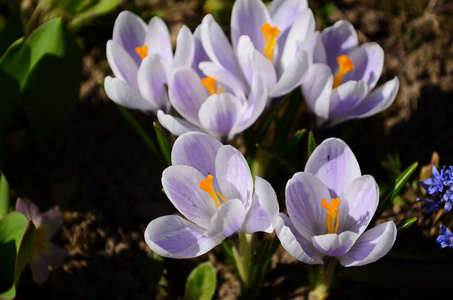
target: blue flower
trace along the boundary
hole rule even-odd
[[[440,228],[443,234],[439,235],[436,240],[437,243],[440,243],[440,248],[444,248],[448,247],[453,248],[453,234],[448,228],[443,225],[440,225]]]
[[[447,190],[443,196],[441,200],[441,202],[445,202],[444,210],[448,212],[449,211],[450,211],[453,205],[453,187],[449,187],[451,188]]]
[[[433,176],[422,183],[423,187],[428,190],[428,193],[433,196],[437,195],[439,193],[443,192],[444,186],[444,181],[448,181],[449,175],[445,174],[448,172],[445,172],[445,168],[442,168],[440,172],[438,171],[434,165],[432,167]]]
[[[446,169],[444,179],[443,185],[449,187],[451,187],[453,184],[453,166],[449,166],[449,167],[450,168]]]
[[[426,213],[431,213],[439,209],[439,203],[438,205],[437,201],[424,199],[418,198],[417,201],[421,201],[423,203],[422,206],[426,211]]]

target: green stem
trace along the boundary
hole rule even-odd
[[[8,182],[5,176],[0,172],[1,177],[0,178],[0,218],[1,218],[7,214],[9,210],[10,200],[10,190]]]
[[[238,248],[236,247],[233,248],[233,254],[237,263],[238,274],[240,278],[242,283],[243,289],[247,289],[249,286],[249,276],[250,266],[252,258],[253,253],[254,235],[252,234],[238,233],[239,243]]]
[[[311,286],[314,287],[310,291],[308,295],[308,300],[322,300],[326,299],[329,295],[330,289],[334,279],[335,279],[336,272],[338,261],[334,258],[328,258],[324,260],[324,265],[320,265],[318,271],[317,276],[312,277],[316,282]]]

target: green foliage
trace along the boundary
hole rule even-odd
[[[0,219],[0,299],[11,299],[15,298],[17,285],[21,274],[23,270],[30,260],[36,237],[36,230],[34,224],[23,215],[19,213],[13,212]]]
[[[403,222],[399,224],[398,224],[397,228],[398,234],[400,234],[407,230],[409,227],[417,221],[417,218],[415,217],[408,219]]]
[[[4,217],[8,212],[9,211],[10,199],[10,189],[9,184],[5,176],[0,171],[0,219]]]
[[[307,152],[308,154],[307,159],[309,158],[314,151],[316,149],[317,145],[314,135],[312,131],[309,132],[308,141],[308,148]]]
[[[185,293],[185,298],[191,300],[207,300],[212,299],[216,289],[216,274],[214,268],[211,263],[207,262],[199,265],[190,273],[188,277],[186,282]]]
[[[158,143],[161,152],[165,162],[166,166],[170,166],[171,164],[171,148],[165,135],[162,130],[157,124],[156,122],[152,122],[155,130]]]
[[[20,16],[17,12],[5,25],[4,27],[0,29],[0,55],[4,53],[12,43],[22,36],[23,36],[24,32],[22,23],[20,17]]]

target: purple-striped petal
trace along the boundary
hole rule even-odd
[[[183,25],[179,32],[177,37],[176,48],[174,57],[173,62],[173,68],[184,67],[191,68],[194,59],[195,51],[195,42],[191,32],[189,28],[185,25]]]
[[[239,231],[244,233],[265,232],[270,233],[273,231],[273,227],[271,223],[271,219],[268,213],[261,207],[260,203],[256,194],[254,194],[252,204],[247,213],[244,221]]]
[[[143,46],[145,38],[146,32],[146,25],[144,21],[139,17],[131,12],[127,11],[122,11],[118,16],[115,22],[113,30],[113,40],[119,45],[126,51],[128,56],[132,58],[137,68],[141,63],[141,57],[135,52],[135,48]]]
[[[35,226],[39,226],[41,223],[41,217],[40,211],[36,204],[33,203],[27,199],[18,198],[16,202],[16,211],[22,213],[28,220],[32,220],[35,225]],[[39,216],[39,220],[37,220],[38,218]]]
[[[213,216],[209,225],[209,226],[206,230],[205,235],[218,239],[222,240],[238,231],[242,224],[245,218],[245,210],[242,202],[238,199],[229,199],[219,207],[217,211]]]
[[[331,126],[335,125],[341,122],[343,118],[353,111],[357,106],[367,95],[369,90],[367,84],[363,81],[349,81],[342,84],[336,88],[332,90],[330,97],[330,103],[328,121],[328,125]]]
[[[166,112],[170,111],[170,103],[167,96],[166,85],[168,82],[167,76],[168,68],[162,60],[161,56],[158,54],[153,54],[144,59],[138,71],[137,78],[140,92],[143,97],[153,104],[153,106]]]
[[[36,222],[32,219],[31,219],[37,227],[45,227],[45,234],[44,238],[48,240],[59,230],[60,230],[63,224],[64,218],[58,206],[55,206],[44,212],[40,217],[40,218],[39,222]]]
[[[149,101],[142,97],[141,95],[122,80],[117,78],[113,78],[109,76],[107,76],[104,81],[104,85],[105,91],[108,97],[113,101],[118,104],[127,108],[136,109],[147,111],[156,111],[157,108]]]
[[[357,34],[352,24],[344,20],[340,20],[333,25],[323,30],[322,35],[322,40],[326,50],[327,58],[327,64],[331,67],[333,75],[337,73],[338,67],[337,57],[344,54],[347,54],[358,45],[358,41]]]
[[[195,29],[194,35],[193,33],[194,45],[194,56],[192,65],[192,69],[193,69],[197,72],[200,77],[204,77],[205,76],[199,67],[199,63],[206,61],[211,61],[210,60],[203,47],[201,39],[201,25]]]
[[[360,234],[366,229],[376,210],[379,202],[379,188],[373,177],[369,175],[365,175],[355,179],[347,185],[340,196],[341,203],[339,206],[339,212],[340,216],[338,232],[351,231]]]
[[[217,211],[215,203],[208,193],[202,191],[199,187],[200,182],[205,178],[200,172],[191,166],[179,165],[172,165],[164,170],[162,177],[162,183],[165,193],[172,203],[178,210],[182,214],[191,221],[200,226],[206,228],[209,226],[211,218]]]
[[[356,241],[359,237],[359,234],[350,231],[346,231],[339,234],[327,234],[315,236],[314,235],[311,239],[315,248],[326,256],[335,257],[341,256],[348,252],[352,247]]]
[[[279,28],[281,32],[285,32],[289,28],[291,27],[302,11],[308,7],[307,0],[273,0],[270,4],[268,9],[271,16],[273,25]]]
[[[193,258],[204,254],[216,246],[221,243],[221,239],[212,238],[205,235],[204,234],[205,229],[198,226],[176,215],[170,215],[157,218],[149,223],[145,231],[144,237],[147,244],[153,251],[162,256],[172,258]]]
[[[206,134],[198,132],[190,132],[179,137],[175,142],[172,149],[171,158],[173,165],[184,165],[191,166],[201,172],[204,177],[206,177],[210,174],[216,174],[215,161],[216,156],[219,149],[222,145],[218,140]],[[215,185],[216,190],[218,191],[218,187]]]
[[[313,63],[327,64],[327,56],[326,51],[324,45],[322,41],[321,34],[319,31],[315,31],[317,32],[314,32],[310,40],[306,46],[306,49],[310,57],[310,61]]]
[[[314,248],[310,240],[305,239],[297,230],[288,217],[281,212],[279,216],[278,214],[273,220],[273,225],[275,229],[276,234],[280,241],[283,248],[294,257],[300,261],[309,264],[323,264],[323,255],[319,251]]]
[[[219,95],[215,94],[211,95],[202,105],[199,111],[198,116],[202,127],[211,135],[223,141],[228,141],[234,136],[235,130],[239,120],[242,107],[237,98],[227,92]]]
[[[248,93],[250,89],[249,85],[246,79],[241,75],[239,77],[235,75],[221,66],[213,62],[204,61],[199,64],[199,68],[205,76],[209,76],[215,79],[220,83],[224,85],[228,85],[232,91],[235,91],[235,95],[241,94]]]
[[[128,54],[124,48],[118,44],[113,40],[108,40],[106,48],[107,59],[109,63],[111,69],[115,76],[124,81],[137,91],[138,89],[137,79],[138,65],[134,61]]]
[[[356,178],[361,176],[361,171],[357,159],[347,144],[341,140],[336,138],[329,138],[321,143],[312,154],[308,160],[304,171],[313,174],[323,182],[327,187],[330,193],[333,198],[339,197],[346,186],[348,184]]]
[[[184,120],[180,118],[174,117],[172,115],[166,114],[161,110],[157,111],[157,116],[160,124],[174,135],[179,136],[186,133],[196,131],[200,131],[202,130],[197,127],[196,127]]]
[[[241,115],[242,120],[237,129],[238,133],[243,131],[253,124],[263,112],[265,108],[267,101],[267,91],[263,80],[259,74],[255,74],[252,82],[252,86],[250,94],[248,98],[246,110]]]
[[[265,210],[270,217],[272,219],[279,214],[279,205],[276,194],[272,186],[265,179],[255,176],[255,189],[254,194],[259,202],[260,206]]]
[[[148,55],[156,53],[161,55],[164,60],[171,66],[173,59],[173,52],[171,44],[169,32],[167,27],[163,20],[158,17],[153,17],[150,21],[147,27],[147,30],[144,42],[144,45],[148,46]]]
[[[344,266],[348,267],[353,266],[359,266],[371,263],[379,259],[388,253],[392,247],[395,241],[397,233],[397,229],[392,220],[379,225],[365,232],[360,237],[348,253],[341,257],[339,257],[340,263]]]
[[[305,172],[298,172],[288,181],[285,192],[286,204],[289,217],[297,230],[305,239],[309,240],[312,236],[324,234],[326,233],[326,210],[321,207],[322,200],[325,199],[330,200],[330,195],[324,183],[312,174]]]
[[[265,6],[261,0],[237,0],[233,7],[231,17],[231,34],[233,46],[236,48],[238,46],[240,37],[245,35],[249,37],[254,46],[258,51],[263,52],[265,44],[264,36],[260,29],[265,23],[271,24],[271,18]]]

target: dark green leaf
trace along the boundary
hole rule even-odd
[[[161,129],[156,123],[157,122],[153,122],[153,125],[155,130],[158,143],[162,154],[165,160],[166,167],[171,165],[171,149],[167,139]]]
[[[119,0],[99,0],[94,5],[87,7],[81,11],[77,13],[68,25],[70,29],[76,31],[83,26],[87,24],[92,20],[98,17],[108,13],[114,10],[122,2]]]
[[[216,276],[214,268],[211,263],[207,262],[199,265],[190,273],[188,277],[186,282],[185,297],[190,300],[207,300],[212,299],[215,292],[216,286]]]
[[[22,37],[11,44],[11,45],[3,56],[0,61],[0,69],[8,76],[15,81],[18,87],[22,87],[27,77],[29,68],[30,53],[30,49]],[[4,88],[8,88],[8,86],[4,86]],[[4,93],[4,89],[2,89],[2,93]],[[20,99],[17,97],[16,101]]]
[[[408,219],[401,223],[397,225],[397,230],[399,235],[400,234],[404,232],[406,230],[414,223],[417,221],[417,218],[415,217]]]
[[[10,188],[7,180],[3,173],[0,170],[0,219],[4,217],[8,212],[10,203]]]
[[[23,26],[21,21],[20,16],[17,12],[8,22],[1,32],[0,33],[0,55],[2,55],[13,42],[20,38],[24,34],[23,30]]]
[[[317,144],[314,135],[312,131],[309,132],[308,141],[308,159],[316,148],[317,146]]]
[[[22,214],[16,212],[12,212],[0,220],[0,299],[13,299],[16,294],[16,289],[21,273],[30,260],[36,237],[36,230],[34,224],[30,221]]]

